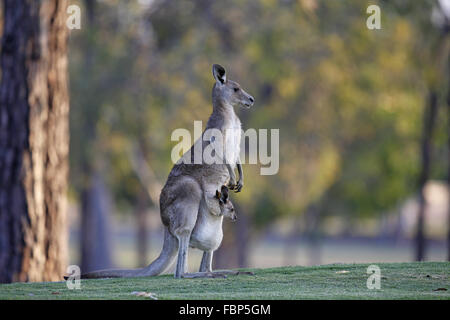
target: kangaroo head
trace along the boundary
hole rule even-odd
[[[214,79],[215,77],[216,82],[213,88],[213,103],[219,103],[224,105],[239,106],[246,108],[250,108],[254,102],[254,98],[242,89],[239,84],[233,81],[227,79],[225,69],[220,65],[214,64],[212,68]]]
[[[229,200],[228,189],[226,186],[222,186],[220,193],[217,189],[215,197],[218,199],[221,212],[222,215],[229,218],[233,221],[237,220],[237,216],[234,207],[231,201]]]

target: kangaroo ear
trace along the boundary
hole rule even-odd
[[[226,81],[226,72],[224,68],[221,65],[217,64],[213,64],[212,69],[213,75],[217,83],[222,84],[224,84]]]
[[[212,196],[209,192],[208,194],[206,193],[204,194],[204,198],[209,211],[214,215],[219,216],[221,215],[221,203],[220,205],[221,200],[217,195],[218,191],[216,191],[216,194]]]
[[[217,189],[216,192],[215,196],[217,199],[221,199],[221,194]]]
[[[222,201],[223,199],[226,203],[226,199],[227,200],[229,196],[228,189],[224,184],[221,188]]]

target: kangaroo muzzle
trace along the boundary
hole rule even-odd
[[[247,94],[246,93],[246,98],[244,102],[243,100],[243,104],[246,108],[250,108],[254,103],[254,99],[251,95]]]

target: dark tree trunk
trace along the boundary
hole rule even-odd
[[[311,205],[307,211],[305,216],[306,232],[306,237],[308,245],[308,265],[319,265],[322,259],[321,246],[321,235],[320,228],[321,220],[319,208],[315,205]]]
[[[429,94],[424,113],[424,118],[421,152],[421,170],[419,178],[419,208],[417,222],[416,247],[416,260],[421,261],[425,259],[426,242],[424,229],[425,223],[425,214],[427,205],[424,192],[425,185],[429,177],[431,158],[431,146],[432,134],[436,118],[438,106],[437,103],[437,95],[432,89]]]
[[[238,219],[236,222],[235,231],[235,236],[237,244],[236,248],[237,254],[237,266],[241,268],[248,267],[249,263],[248,247],[249,243],[249,217],[243,212],[242,207],[235,203],[236,212],[239,214]]]
[[[82,161],[84,183],[79,190],[81,201],[81,236],[80,240],[81,262],[81,268],[82,272],[87,272],[99,269],[108,268],[112,266],[112,250],[110,222],[112,201],[108,187],[105,183],[103,173],[94,163],[104,163],[100,153],[95,153],[90,158],[84,157]],[[85,0],[86,18],[85,28],[87,28],[91,34],[96,34],[97,31],[95,23],[96,1],[92,0]],[[98,119],[98,113],[95,116],[87,117],[84,122],[84,132],[88,141],[95,141],[96,137],[96,123]],[[85,48],[85,61],[83,67],[87,75],[91,71],[95,62],[95,58],[93,42],[89,40]],[[89,95],[95,93],[88,89],[84,92]]]
[[[111,251],[111,233],[109,219],[111,208],[111,201],[109,191],[104,183],[103,178],[99,173],[94,173],[90,179],[89,187],[82,192],[82,210],[81,243],[82,247],[81,254],[81,268],[82,272],[87,272],[95,270],[108,268],[112,266]]]
[[[0,88],[0,282],[25,281],[49,281],[60,280],[65,271],[67,254],[66,203],[68,164],[68,122],[69,102],[67,84],[67,28],[65,24],[67,2],[61,0],[37,1],[31,0],[27,1],[3,0],[3,31],[1,60],[2,82]]]
[[[138,267],[142,267],[148,265],[148,254],[147,256],[148,250],[148,224],[147,205],[146,207],[147,201],[147,195],[145,191],[141,191],[138,197],[138,202],[136,208],[136,221],[137,237]]]
[[[300,231],[296,228],[294,228],[294,229],[286,238],[284,242],[283,251],[283,265],[288,266],[297,264],[296,263],[297,245],[296,241],[299,237]]]

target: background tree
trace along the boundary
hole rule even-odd
[[[114,207],[109,185],[106,180],[105,171],[109,163],[107,156],[97,150],[97,123],[101,117],[102,101],[102,95],[96,94],[105,83],[99,83],[97,79],[97,66],[100,53],[97,49],[96,42],[99,32],[98,27],[98,5],[96,0],[85,1],[84,22],[81,34],[86,35],[78,45],[83,52],[83,58],[76,70],[71,69],[71,90],[78,93],[74,97],[73,102],[76,106],[70,116],[72,126],[77,133],[71,140],[71,156],[72,164],[71,177],[72,185],[76,191],[79,199],[80,223],[80,231],[81,271],[86,272],[112,267],[113,263],[111,235],[111,213]],[[90,75],[91,80],[86,80],[86,75]],[[72,74],[84,76],[74,78]],[[87,86],[87,82],[91,84]]]
[[[67,83],[67,38],[68,30],[65,24],[67,1],[61,0],[35,1],[23,1],[3,0],[3,30],[1,60],[2,81],[0,87],[0,282],[25,281],[50,281],[61,280],[61,276],[65,271],[67,252],[66,214],[67,208],[66,200],[68,165],[68,147],[69,139],[68,124],[69,102]]]
[[[369,30],[365,27],[367,3],[357,0],[344,1],[285,0],[213,2],[209,1],[142,1],[124,2],[112,0],[97,2],[96,32],[78,32],[71,39],[71,55],[72,103],[77,106],[71,114],[72,148],[71,160],[72,184],[78,193],[85,171],[79,164],[86,162],[99,164],[106,185],[111,191],[115,209],[122,215],[134,213],[138,216],[147,209],[155,207],[151,190],[164,183],[172,165],[170,134],[176,128],[192,128],[193,119],[206,121],[211,112],[211,63],[223,63],[231,77],[241,83],[256,99],[255,108],[248,110],[236,110],[245,128],[280,128],[280,170],[276,176],[260,176],[259,165],[245,165],[246,183],[243,193],[231,196],[240,214],[236,225],[225,222],[225,237],[216,261],[218,267],[246,266],[252,241],[267,233],[277,221],[292,219],[292,247],[298,246],[297,234],[307,235],[313,247],[319,247],[320,237],[329,221],[337,218],[343,222],[338,233],[351,236],[360,222],[380,221],[394,212],[410,196],[419,192],[417,181],[421,164],[420,147],[423,117],[423,104],[429,92],[427,75],[433,64],[432,54],[437,33],[429,21],[434,1],[374,1],[382,10],[382,30]],[[447,119],[437,116],[433,140],[435,160],[429,174],[429,179],[446,179]],[[96,61],[89,70],[81,67],[88,57],[83,44],[90,40]],[[148,164],[151,179],[141,181],[140,166],[133,162],[136,157]],[[95,134],[87,137],[86,122]],[[441,96],[442,83],[437,90]]]
[[[433,150],[433,136],[436,130],[438,113],[440,104],[445,104],[446,83],[449,81],[446,71],[448,67],[450,42],[449,32],[450,24],[450,8],[445,1],[437,0],[426,3],[411,5],[406,5],[400,2],[395,1],[391,4],[403,14],[415,18],[422,32],[420,34],[422,43],[426,44],[425,48],[417,50],[420,62],[422,65],[422,74],[427,90],[423,112],[422,121],[422,129],[420,151],[420,169],[417,182],[418,190],[419,205],[417,217],[416,248],[415,256],[418,261],[425,260],[426,244],[425,226],[426,214],[428,206],[425,194],[425,187],[431,175],[433,166],[442,170],[442,167],[434,163],[435,150]],[[420,15],[417,9],[419,8],[426,11],[429,15]]]

